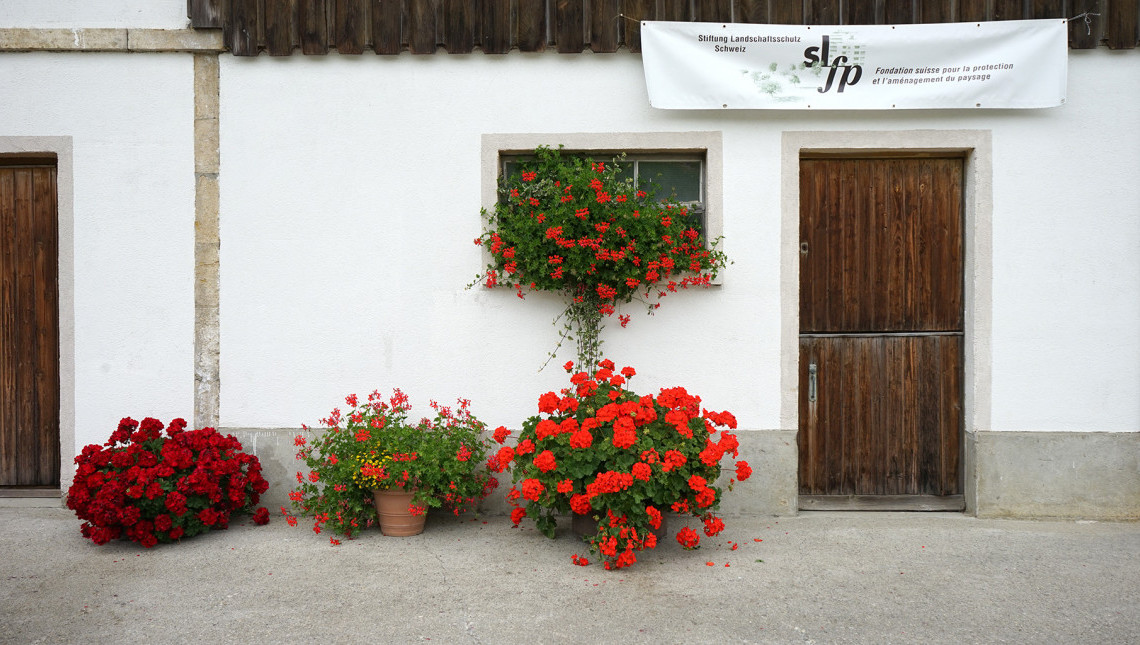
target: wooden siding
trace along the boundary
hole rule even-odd
[[[0,167],[0,486],[58,486],[60,473],[59,421],[58,330],[56,173],[54,167]]]
[[[920,0],[901,2],[880,0],[596,0],[187,0],[188,15],[194,28],[223,28],[226,46],[234,55],[255,56],[263,51],[274,56],[289,56],[297,50],[312,56],[334,51],[356,55],[370,49],[378,54],[432,54],[442,50],[456,55],[474,52],[501,54],[511,51],[536,52],[552,49],[561,53],[633,51],[640,52],[640,20],[658,20],[784,24],[899,24],[1071,17],[1086,11],[1097,13],[1088,25],[1082,20],[1072,21],[1069,30],[1069,46],[1081,50],[1104,44],[1113,49],[1134,49],[1140,42],[1140,0]]]

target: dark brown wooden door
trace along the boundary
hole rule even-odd
[[[799,482],[804,508],[816,508],[837,496],[870,496],[864,502],[872,506],[889,496],[960,496],[960,470],[963,316],[962,159],[953,158],[830,159],[801,159]]]
[[[0,166],[0,487],[58,486],[60,481],[57,270],[58,257],[55,168],[48,166]]]

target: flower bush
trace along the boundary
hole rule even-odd
[[[355,394],[346,396],[347,414],[336,408],[321,422],[325,429],[295,436],[296,458],[305,464],[309,472],[296,472],[297,486],[288,494],[295,513],[312,517],[314,533],[320,534],[324,528],[350,538],[376,521],[372,490],[405,489],[415,492],[411,506],[413,514],[424,514],[428,508],[446,508],[457,515],[473,508],[499,484],[483,465],[491,445],[483,424],[469,411],[470,401],[460,398],[455,409],[431,401],[434,417],[409,423],[410,399],[396,388],[387,400],[376,390],[361,402]],[[280,509],[290,525],[297,525],[296,516],[284,508]],[[340,542],[330,538],[332,545]]]
[[[720,238],[708,245],[690,221],[686,208],[657,198],[620,173],[620,157],[609,163],[562,152],[560,148],[538,147],[534,160],[522,162],[520,174],[499,178],[500,200],[492,212],[482,211],[489,228],[474,243],[488,247],[492,261],[476,279],[487,287],[513,288],[521,299],[527,291],[552,291],[565,295],[569,305],[556,320],[566,319],[559,343],[571,337],[577,342],[578,364],[595,365],[600,358],[602,317],[615,315],[618,305],[641,299],[652,313],[666,294],[695,285],[708,285],[728,261],[724,253],[716,249]],[[631,317],[619,313],[620,325],[625,328]]]
[[[601,556],[607,569],[626,567],[636,562],[636,552],[657,545],[652,529],[660,528],[663,513],[689,514],[701,519],[705,536],[717,536],[725,524],[716,514],[723,492],[715,483],[721,473],[721,461],[725,456],[738,457],[738,439],[729,430],[737,428],[732,413],[702,410],[700,398],[679,387],[662,389],[658,395],[638,395],[625,387],[637,372],[628,366],[615,374],[613,361],[603,360],[592,374],[574,370],[574,363],[565,364],[571,385],[559,393],[547,392],[538,398],[538,415],[526,419],[516,447],[502,446],[490,461],[498,472],[512,467],[513,483],[508,499],[514,507],[511,516],[515,526],[528,516],[545,536],[553,537],[558,514],[592,515],[598,522],[598,533],[588,538],[592,550]],[[697,548],[701,537],[686,525],[675,536],[684,548]],[[729,486],[752,475],[747,461],[737,461]],[[502,445],[508,433],[501,428],[494,437]]]
[[[125,417],[104,445],[87,445],[75,460],[77,472],[67,497],[67,505],[83,522],[81,533],[98,545],[123,536],[149,549],[159,542],[169,542],[215,529],[226,529],[232,513],[251,509],[268,488],[258,458],[243,452],[240,442],[211,428],[185,431],[186,422],[180,418],[172,420],[163,437],[163,423],[148,417],[140,423]],[[268,523],[268,512],[262,507],[254,516],[255,523]]]

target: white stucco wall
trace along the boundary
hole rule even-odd
[[[75,328],[72,355],[64,342],[61,364],[73,367],[75,381],[61,383],[64,401],[73,398],[76,451],[88,443],[103,443],[122,417],[192,418],[193,413],[194,205],[192,58],[186,54],[103,54],[5,53],[0,59],[0,143],[12,137],[72,137],[73,185],[59,185],[60,192],[70,191],[73,210],[60,212],[61,239],[69,228],[75,244],[60,247],[61,266],[73,273],[61,275],[61,315],[61,329]],[[65,481],[73,474],[65,467]]]
[[[73,28],[156,28],[169,29],[184,28],[188,25],[186,0],[0,0],[0,27]]]
[[[780,140],[786,130],[972,129],[993,131],[992,406],[992,427],[967,430],[1137,431],[1140,427],[1140,166],[1140,88],[1120,80],[1140,77],[1140,57],[1100,50],[1070,53],[1068,104],[1063,108],[1027,111],[789,112],[675,112],[649,109],[639,58],[628,54],[567,56],[554,54],[501,56],[221,58],[221,123],[221,424],[227,427],[290,427],[315,422],[348,393],[402,386],[417,402],[468,396],[484,421],[515,426],[534,411],[538,393],[566,383],[559,365],[573,353],[567,349],[542,373],[535,372],[554,343],[557,300],[532,296],[521,302],[509,291],[464,290],[479,268],[480,253],[470,241],[480,232],[480,138],[484,133],[721,131],[723,138],[725,248],[734,261],[720,288],[668,297],[652,319],[636,312],[628,329],[609,329],[606,354],[639,370],[636,390],[684,384],[711,408],[732,410],[746,429],[780,428],[780,356],[781,316],[780,293]]]

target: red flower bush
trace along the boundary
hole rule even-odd
[[[510,517],[516,526],[528,516],[547,537],[554,537],[556,515],[570,513],[593,516],[598,523],[598,534],[587,538],[593,550],[602,557],[606,569],[626,567],[636,562],[636,552],[657,545],[653,530],[660,528],[664,511],[692,515],[702,521],[704,534],[715,537],[726,525],[716,514],[723,492],[715,483],[721,475],[721,460],[739,456],[735,417],[731,413],[702,410],[700,398],[679,387],[664,389],[656,396],[637,394],[624,387],[637,372],[628,366],[615,375],[613,362],[604,359],[593,374],[574,371],[573,362],[565,365],[572,384],[557,394],[550,391],[539,398],[539,414],[524,422],[517,448],[503,447],[489,461],[497,472],[512,468],[514,486],[506,498],[515,507]],[[697,532],[686,526],[677,533],[677,541],[686,548],[696,548],[701,540]],[[736,461],[736,475],[729,484],[749,478],[751,470],[746,461]],[[495,440],[503,444],[506,434],[496,432]]]
[[[180,418],[172,420],[163,437],[163,423],[148,417],[140,423],[125,417],[104,445],[87,445],[75,460],[77,472],[67,497],[67,505],[84,522],[80,529],[83,535],[99,545],[117,538],[127,538],[149,549],[159,542],[169,542],[215,529],[226,529],[232,513],[250,510],[268,488],[258,458],[243,452],[240,442],[211,428],[185,431],[186,422]],[[262,507],[253,517],[256,524],[268,523],[268,512]]]

